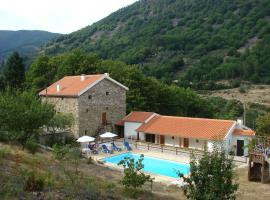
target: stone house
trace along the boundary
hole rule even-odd
[[[67,76],[59,80],[39,93],[43,101],[46,101],[54,105],[57,112],[66,113],[71,113],[74,118],[74,123],[71,130],[76,138],[85,135],[89,135],[94,136],[104,131],[113,131],[115,123],[126,115],[126,91],[129,89],[115,80],[109,77],[109,74],[105,73],[106,74],[71,76]]]

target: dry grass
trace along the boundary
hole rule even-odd
[[[270,95],[269,97],[270,91],[270,85],[252,85],[248,90],[246,93],[240,93],[238,88],[213,91],[208,95],[211,96],[216,96],[223,97],[223,98],[231,100],[232,99],[236,99],[242,102],[249,103],[255,103],[262,104],[269,107],[270,105]]]
[[[270,184],[263,184],[259,182],[250,182],[247,180],[248,176],[247,174],[248,172],[247,168],[243,168],[245,169],[239,169],[237,170],[239,181],[238,179],[239,184],[238,199],[241,200],[266,200],[270,199]]]

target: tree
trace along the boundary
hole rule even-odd
[[[143,163],[144,155],[142,154],[138,160],[133,159],[135,158],[126,157],[121,161],[117,164],[123,166],[124,170],[124,176],[121,182],[124,186],[126,190],[127,191],[129,191],[133,194],[130,194],[134,196],[136,195],[138,190],[137,189],[142,187],[146,182],[151,182],[152,184],[153,178],[152,178],[148,175],[144,174],[142,171],[144,167]]]
[[[4,78],[0,73],[0,91],[4,90],[5,85],[4,84]]]
[[[233,160],[228,157],[223,149],[215,147],[212,153],[205,150],[203,155],[201,158],[197,157],[193,154],[191,157],[190,168],[190,177],[184,177],[183,174],[179,174],[187,185],[183,187],[185,196],[189,199],[196,200],[223,200],[236,199],[236,192],[238,188],[238,185],[235,181],[235,177]]]
[[[38,134],[41,127],[49,122],[54,115],[55,112],[53,106],[45,103],[42,103],[35,94],[27,91],[21,92],[17,91],[13,92],[7,91],[0,94],[0,130],[4,131],[8,131],[11,136],[16,140],[17,140],[24,146],[29,139],[35,138]]]
[[[4,68],[4,73],[3,73],[6,85],[12,88],[21,88],[24,82],[25,78],[25,68],[23,62],[23,60],[17,52],[13,52],[15,53],[11,54],[9,58],[8,58]]]
[[[73,114],[56,113],[50,121],[48,122],[47,127],[47,131],[49,131],[54,134],[58,130],[63,130],[68,129],[72,126],[74,119],[72,115]]]
[[[270,136],[270,113],[267,113],[263,115],[258,117],[256,121],[256,131],[258,135],[265,136]]]

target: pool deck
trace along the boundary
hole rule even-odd
[[[132,146],[133,150],[131,152],[135,154],[143,154],[147,156],[153,157],[165,160],[174,161],[186,164],[189,164],[190,160],[190,159],[189,155],[185,154],[178,154],[178,155],[166,153],[162,153],[157,151],[139,150]],[[98,162],[107,157],[115,156],[121,154],[129,152],[125,150],[117,152],[115,150],[113,154],[104,153],[94,154],[93,153],[92,157],[98,165],[110,168],[111,169],[123,172],[123,168],[114,164],[106,162],[107,163],[102,164]],[[174,181],[179,180],[179,178],[175,178],[146,172],[146,174],[150,174],[154,179],[155,182],[161,182],[169,185],[170,184]],[[241,168],[247,166],[247,164],[241,163],[236,163],[237,167],[237,168]]]

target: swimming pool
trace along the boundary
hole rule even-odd
[[[185,164],[172,161],[155,158],[154,157],[144,156],[143,165],[144,163],[144,171],[170,177],[176,178],[178,177],[177,172],[178,171],[179,171],[184,174],[184,175],[189,173],[190,171],[190,166],[189,164]],[[138,160],[140,158],[140,154],[126,153],[122,154],[105,158],[102,160],[109,163],[117,164],[126,157],[135,158],[133,159]]]

